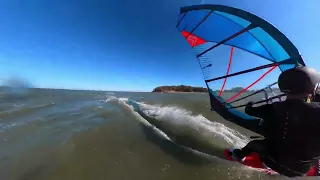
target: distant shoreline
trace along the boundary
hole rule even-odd
[[[190,92],[176,91],[165,91],[163,92],[155,92],[158,93],[208,93],[206,92]]]
[[[180,86],[160,86],[153,89],[152,92],[161,93],[207,93],[208,91],[208,89],[203,87],[197,87],[182,85],[178,85]],[[233,87],[233,88],[226,90],[225,90],[222,92],[237,93],[242,91],[245,89],[242,87]],[[257,91],[258,90],[247,90],[245,91],[253,93]],[[219,90],[212,90],[218,93],[221,91]],[[272,88],[274,91],[279,89],[277,88]]]
[[[160,86],[153,89],[152,92],[165,93],[191,93],[200,92],[204,93],[208,92],[207,89],[208,88],[198,87],[189,86],[183,85],[179,85],[181,86]]]

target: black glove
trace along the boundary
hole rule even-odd
[[[249,102],[248,102],[245,108],[246,113],[251,107],[252,109],[252,107],[254,103],[251,101]]]
[[[253,103],[255,102],[251,101],[247,103],[246,107],[251,107],[255,104]]]

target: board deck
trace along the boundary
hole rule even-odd
[[[235,161],[247,166],[248,166],[255,169],[259,171],[262,171],[268,174],[273,175],[278,174],[278,173],[274,171],[269,168],[266,167],[262,162],[258,154],[253,152],[254,153],[252,153],[241,160],[234,160],[231,156],[229,152],[231,152],[231,149],[226,149],[225,151],[224,149],[224,154],[227,160],[231,161]]]
[[[278,173],[267,167],[263,164],[258,154],[254,152],[244,158],[240,161],[241,160],[234,160],[231,156],[229,152],[232,152],[232,149],[225,149],[224,152],[224,154],[227,160],[231,161],[235,161],[255,169],[259,171],[261,171],[271,175],[277,175]],[[314,166],[304,175],[307,176],[319,176],[318,169],[316,166]],[[319,165],[320,167],[320,162]]]

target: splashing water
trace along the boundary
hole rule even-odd
[[[210,121],[202,115],[191,115],[193,113],[182,108],[173,106],[166,106],[152,105],[145,103],[132,101],[127,98],[117,98],[112,96],[107,99],[106,102],[117,101],[121,104],[129,108],[138,116],[139,120],[156,130],[160,131],[160,134],[166,138],[174,141],[181,145],[189,147],[207,153],[212,149],[216,148],[220,149],[233,147],[238,148],[242,147],[249,141],[247,137],[234,130],[227,127],[224,124]]]

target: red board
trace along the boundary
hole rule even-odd
[[[268,174],[278,174],[278,173],[270,169],[267,169],[267,168],[262,162],[258,154],[253,152],[254,153],[252,153],[241,160],[243,161],[238,161],[236,162],[238,162],[244,165],[254,168],[258,170],[262,170],[264,172]],[[306,175],[307,176],[320,176],[318,175],[318,171],[316,167],[317,166],[313,166]],[[224,150],[224,154],[227,160],[234,161],[236,161],[232,158],[229,153],[230,151],[231,150],[228,149]]]
[[[242,161],[236,161],[238,162],[244,165],[254,168],[258,170],[260,170],[268,174],[278,174],[278,173],[270,169],[267,169],[262,162],[258,154],[253,152],[254,153],[252,153],[244,158]],[[234,161],[235,161],[230,155],[229,153],[229,149],[225,149],[227,150],[224,150],[224,154],[227,160]]]

